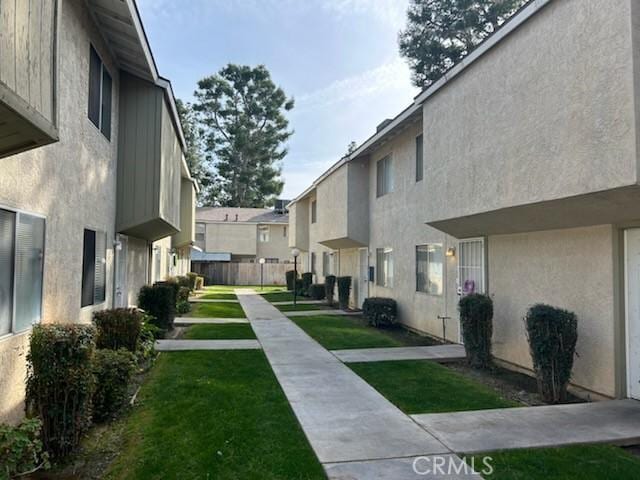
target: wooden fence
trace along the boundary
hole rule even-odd
[[[261,265],[258,263],[238,263],[216,262],[192,262],[192,271],[205,277],[205,285],[261,285]],[[278,263],[267,263],[263,265],[263,281],[264,285],[286,285],[286,271],[294,269],[292,264]]]

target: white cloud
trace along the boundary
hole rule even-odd
[[[320,3],[321,7],[341,17],[345,17],[353,15],[371,15],[380,21],[391,24],[394,29],[398,30],[404,25],[408,4],[408,0],[322,0]]]

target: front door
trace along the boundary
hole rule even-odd
[[[486,293],[486,273],[485,250],[484,238],[476,238],[472,239],[460,240],[458,247],[458,265],[457,288],[459,297],[474,293],[478,293],[482,294]],[[459,322],[459,342],[462,343],[462,330]]]
[[[363,304],[365,300],[368,296],[368,271],[369,267],[368,262],[368,249],[364,248],[359,250],[359,276],[356,288],[357,288],[357,304],[358,308],[362,308]]]
[[[115,275],[116,279],[115,284],[115,292],[114,299],[115,307],[120,308],[128,306],[127,268],[127,237],[119,234],[119,244],[116,244],[115,253]]]
[[[640,399],[640,228],[625,230],[625,279],[627,350],[628,397]]]

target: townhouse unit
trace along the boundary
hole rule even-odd
[[[196,212],[196,240],[195,245],[201,252],[193,252],[193,262],[219,262],[254,263],[263,258],[266,263],[286,263],[290,261],[291,255],[288,243],[288,232],[289,216],[283,205],[289,202],[279,201],[275,209],[261,208],[214,207],[197,207]]]
[[[302,249],[306,270],[315,270],[320,280],[329,270],[316,267],[319,256],[336,258],[333,273],[354,277],[352,304],[358,307],[368,295],[396,298],[402,323],[412,329],[455,342],[461,342],[457,306],[460,295],[472,292],[489,293],[495,302],[493,352],[499,364],[531,374],[532,367],[523,319],[529,306],[541,302],[572,310],[579,316],[577,355],[571,384],[574,392],[589,398],[640,397],[640,193],[639,178],[640,12],[634,0],[538,0],[531,2],[447,74],[416,97],[412,104],[392,120],[382,124],[377,133],[320,177],[290,205],[290,245]]]
[[[24,384],[30,331],[32,324],[90,322],[95,310],[135,304],[141,286],[166,275],[188,272],[190,248],[195,239],[195,188],[183,156],[184,141],[169,82],[159,76],[133,0],[44,0],[28,2],[0,2],[0,421],[17,421],[23,414]]]

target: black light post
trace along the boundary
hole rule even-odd
[[[297,304],[297,259],[300,254],[300,250],[296,248],[293,248],[291,252],[294,258],[294,285],[293,283],[294,290],[294,294],[293,292],[294,297],[293,304],[295,310],[295,308]]]
[[[261,290],[263,290],[263,272],[265,261],[264,257],[259,259],[260,267],[260,275],[261,279],[260,282],[261,286]]]

